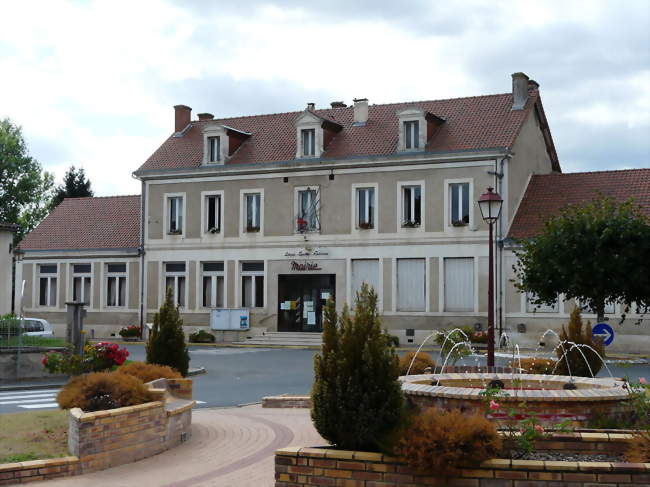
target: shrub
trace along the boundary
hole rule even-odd
[[[405,410],[403,397],[398,379],[399,373],[398,358],[386,335],[381,329],[377,311],[377,294],[364,283],[356,296],[354,317],[350,316],[347,304],[339,318],[333,300],[329,298],[324,313],[323,345],[321,353],[316,355],[314,361],[315,379],[311,394],[312,400],[311,416],[316,428],[323,438],[340,448],[352,450],[385,450],[402,424]]]
[[[167,365],[179,371],[183,377],[187,375],[189,364],[189,354],[185,342],[185,338],[182,326],[183,324],[178,309],[173,302],[171,288],[168,288],[165,301],[158,313],[155,314],[153,325],[146,348],[146,362],[161,365]]]
[[[189,341],[197,343],[214,343],[216,339],[213,334],[201,329],[192,332],[189,336]]]
[[[81,375],[70,380],[57,395],[57,402],[62,409],[69,409],[77,407],[89,412],[116,408],[145,403],[153,400],[153,395],[141,381],[135,377],[125,374],[99,372]]]
[[[43,366],[51,373],[56,374],[68,374],[75,375],[92,372],[98,372],[111,369],[124,363],[129,354],[126,348],[119,348],[118,344],[107,342],[99,342],[95,344],[89,343],[84,344],[84,352],[83,356],[78,355],[73,353],[71,348],[63,352],[49,352],[44,354],[42,361]]]
[[[646,463],[650,462],[650,429],[649,429],[635,433],[631,441],[625,454],[625,457],[628,462],[637,463]]]
[[[120,367],[116,370],[116,373],[126,374],[138,378],[144,383],[145,383],[162,378],[173,379],[182,377],[180,373],[171,367],[154,364],[149,364],[142,362],[135,361]]]
[[[559,362],[557,369],[557,373],[561,375],[567,375],[591,377],[590,368],[594,377],[602,367],[602,360],[593,351],[586,347],[580,347],[579,351],[577,347],[572,348],[574,343],[587,345],[595,350],[601,357],[605,357],[604,347],[602,339],[598,339],[594,340],[592,334],[592,328],[589,322],[583,324],[579,307],[575,307],[571,314],[568,326],[568,331],[563,325],[560,335],[561,342],[565,342],[563,346],[559,346],[556,350]],[[566,354],[563,358],[563,356],[566,350]]]
[[[438,475],[445,477],[455,474],[460,467],[470,466],[495,457],[501,451],[502,442],[494,424],[481,415],[466,415],[457,410],[448,411],[431,408],[414,418],[411,425],[405,429],[396,449],[396,454],[413,469],[422,472],[434,472]]]
[[[532,374],[543,374],[550,375],[553,371],[557,363],[555,360],[542,358],[522,358],[520,361],[516,359],[510,362],[510,367],[518,369],[521,368],[525,373]]]
[[[443,329],[439,331],[444,332],[444,335],[440,334],[436,335],[436,343],[441,346],[441,357],[449,357],[449,364],[453,365],[461,358],[471,354],[471,350],[469,345],[460,345],[456,346],[457,344],[471,341],[472,334],[474,333],[471,327],[466,326],[458,329],[453,329],[448,331]]]
[[[134,337],[138,337],[138,339],[141,335],[141,331],[139,326],[135,325],[129,325],[131,326],[121,328],[118,334],[124,338]]]
[[[432,369],[437,365],[428,353],[424,352],[419,352],[410,370],[410,374],[421,374],[425,373],[425,369],[429,367]],[[409,351],[399,359],[400,375],[406,375],[415,354],[415,351]]]
[[[0,315],[0,338],[5,338],[5,339],[19,335],[21,331],[20,328],[20,322],[19,318],[15,316],[10,314]]]

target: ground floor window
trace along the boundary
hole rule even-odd
[[[185,263],[165,263],[165,292],[170,288],[172,292],[172,299],[176,306],[181,307],[185,307],[185,275],[186,269]]]
[[[378,295],[380,291],[379,286],[379,259],[356,259],[351,261],[352,273],[352,282],[351,295],[353,303],[355,299],[355,293],[360,290],[364,282],[373,288]]]
[[[56,288],[57,284],[57,275],[58,269],[56,264],[43,264],[39,266],[39,305],[46,307],[54,307],[57,303],[57,292]]]
[[[202,290],[202,306],[210,308],[224,308],[224,295],[225,291],[224,276],[224,262],[214,262],[212,263],[203,263]]]
[[[241,306],[247,308],[264,307],[264,262],[245,262],[241,264]]]
[[[107,277],[106,284],[106,307],[122,307],[126,306],[126,296],[127,274],[126,263],[116,263],[112,264],[106,264],[106,273]]]
[[[454,311],[469,312],[474,311],[474,260],[471,258],[444,258],[444,287],[445,311]]]
[[[397,259],[397,311],[425,311],[426,305],[426,297],[425,266],[426,260],[422,258],[417,259]]]
[[[534,303],[536,296],[530,293],[526,293],[526,313],[555,313],[559,312],[559,299],[556,299],[554,303],[551,305],[542,304],[538,305]]]
[[[87,305],[90,303],[91,291],[91,264],[72,264],[73,284],[73,301],[82,302]]]

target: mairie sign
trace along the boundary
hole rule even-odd
[[[609,324],[605,323],[600,323],[595,325],[592,329],[592,335],[595,339],[598,337],[603,339],[604,346],[609,346],[614,340],[615,336],[615,332]]]

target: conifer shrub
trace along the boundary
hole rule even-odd
[[[424,473],[434,473],[439,476],[441,485],[445,485],[444,478],[456,474],[461,467],[469,467],[479,464],[483,461],[495,457],[501,452],[502,442],[494,423],[480,415],[466,415],[457,410],[448,411],[434,408],[430,408],[413,418],[409,427],[405,429],[395,451],[396,455],[416,471]]]
[[[398,379],[399,373],[398,356],[381,328],[377,310],[377,294],[364,283],[357,295],[353,317],[346,304],[340,317],[337,313],[333,300],[329,298],[324,313],[323,343],[321,353],[316,355],[314,361],[315,379],[311,394],[312,402],[311,417],[316,428],[322,437],[338,448],[352,450],[388,451],[404,421],[405,413],[404,400]]]
[[[152,401],[154,397],[142,381],[137,378],[127,374],[103,372],[85,374],[72,378],[57,395],[57,402],[62,409],[80,408],[84,411],[88,412],[104,410],[140,404]]]
[[[178,370],[184,378],[187,374],[189,366],[189,355],[185,340],[185,336],[183,330],[183,323],[178,309],[173,302],[171,288],[168,288],[165,301],[158,312],[154,316],[153,326],[146,347],[146,361],[151,364],[166,365]]]
[[[594,340],[592,334],[592,327],[588,321],[585,325],[582,321],[580,307],[575,307],[571,314],[567,328],[563,325],[560,335],[560,339],[563,345],[556,348],[556,353],[559,361],[556,373],[560,375],[570,375],[575,376],[592,377],[591,372],[595,376],[603,366],[602,360],[593,351],[586,347],[576,347],[572,348],[574,343],[587,345],[595,350],[601,357],[605,357],[604,345],[602,339],[598,339]],[[563,356],[566,350],[566,356]]]
[[[436,365],[436,363],[428,353],[420,351],[413,362],[409,374],[421,374],[425,373],[425,369],[430,368],[433,370]],[[406,375],[416,352],[414,351],[409,351],[399,359],[400,375]]]
[[[138,378],[144,383],[163,378],[169,379],[182,378],[181,374],[176,370],[168,366],[164,366],[156,364],[149,364],[142,362],[135,361],[117,368],[116,373],[125,374]]]
[[[189,335],[189,341],[195,343],[214,343],[216,339],[215,335],[202,329],[200,329],[193,332]]]
[[[544,374],[548,375],[552,374],[557,362],[556,360],[543,358],[536,358],[532,357],[530,358],[523,358],[519,361],[518,359],[510,361],[510,367],[516,369],[523,368],[524,373],[533,374]]]

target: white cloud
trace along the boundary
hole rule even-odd
[[[523,69],[541,83],[545,105],[560,157],[572,170],[591,164],[585,134],[608,132],[610,144],[606,148],[624,166],[626,154],[618,140],[631,147],[628,159],[637,163],[650,151],[646,136],[650,103],[648,44],[650,16],[645,2],[572,1],[534,2],[479,1],[447,2],[349,2],[332,0],[326,4],[309,6],[300,0],[245,2],[174,2],[170,0],[62,2],[16,2],[4,7],[0,23],[0,117],[8,117],[22,125],[34,155],[60,178],[69,164],[84,165],[98,194],[129,193],[140,191],[130,175],[163,141],[173,126],[172,105],[191,97],[198,111],[212,111],[220,115],[249,114],[273,108],[284,111],[302,108],[307,101],[367,96],[373,103],[450,97],[509,91],[509,73]],[[197,99],[182,86],[190,86],[203,97]]]

